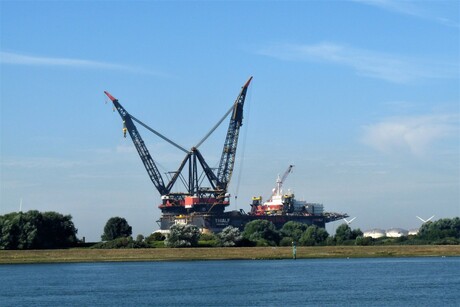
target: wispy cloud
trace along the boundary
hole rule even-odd
[[[428,8],[423,6],[428,2],[420,1],[412,1],[390,0],[353,0],[351,1],[362,3],[368,5],[374,6],[388,11],[406,15],[423,19],[441,24],[446,26],[458,28],[460,26],[458,23],[447,18],[434,15]]]
[[[296,61],[318,61],[340,65],[352,68],[361,75],[382,79],[390,82],[401,83],[406,83],[415,80],[425,78],[448,78],[458,76],[458,64],[450,63],[434,63],[401,56],[386,54],[332,43],[324,42],[316,44],[275,44],[261,49],[257,52],[263,55],[272,57],[283,60]]]
[[[161,76],[165,74],[144,69],[139,67],[96,61],[81,59],[54,57],[46,57],[29,55],[0,51],[0,63],[3,64],[13,65],[36,66],[63,67],[85,69],[113,70],[117,70],[134,73],[138,73]]]
[[[434,142],[448,138],[458,133],[459,119],[458,115],[443,114],[441,115],[429,115],[399,118],[392,118],[384,120],[375,124],[364,127],[364,133],[362,140],[364,143],[381,152],[386,153],[409,152],[420,157],[426,154]]]
[[[43,158],[31,157],[29,158],[6,158],[2,159],[1,164],[2,167],[16,168],[31,169],[50,169],[59,168],[59,169],[63,168],[65,169],[82,167],[89,164],[87,162],[67,160],[63,159],[51,158]]]

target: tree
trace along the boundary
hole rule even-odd
[[[337,244],[341,244],[346,241],[353,240],[354,240],[358,237],[363,235],[363,234],[360,229],[358,229],[352,230],[348,224],[344,223],[339,226],[336,231],[335,239],[337,243]]]
[[[324,242],[325,242],[329,235],[326,230],[315,225],[311,225],[313,226],[309,226],[302,236],[300,240],[301,245],[307,246],[311,246],[318,245]]]
[[[165,246],[170,247],[184,247],[197,246],[200,236],[200,231],[196,226],[187,224],[188,225],[182,224],[178,224],[171,226],[169,234],[164,242]]]
[[[308,225],[301,223],[293,221],[288,221],[290,222],[285,223],[281,229],[281,233],[284,237],[288,237],[292,238],[292,241],[299,242],[302,235],[306,230],[308,227]]]
[[[104,232],[102,236],[101,237],[103,241],[108,241],[116,239],[122,237],[126,237],[131,236],[132,232],[132,228],[124,218],[118,217],[111,217],[107,222],[104,228]]]
[[[243,238],[253,242],[260,246],[277,246],[281,238],[280,233],[276,229],[275,225],[271,222],[266,220],[255,220],[246,224],[243,234]]]
[[[460,217],[456,217],[452,219],[445,218],[447,219],[441,219],[434,222],[428,222],[422,225],[417,236],[421,239],[432,241],[438,241],[450,238],[460,240]]]
[[[58,248],[63,248],[71,246],[77,242],[76,234],[77,230],[71,220],[73,218],[69,215],[64,215],[54,212],[46,212],[42,213],[36,210],[32,210],[27,212],[13,212],[0,217],[0,249],[35,249]]]
[[[225,247],[237,246],[242,241],[243,237],[239,229],[235,227],[229,226],[227,226],[219,233],[217,235],[219,241],[219,245]]]

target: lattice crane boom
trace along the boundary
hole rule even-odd
[[[126,132],[130,133],[131,138],[146,169],[151,180],[160,194],[163,195],[169,193],[168,189],[166,188],[163,180],[161,175],[142,138],[134,124],[131,116],[118,101],[118,100],[105,90],[104,92],[111,100],[114,106],[120,115],[123,121],[123,133],[126,138]]]
[[[233,106],[233,110],[228,129],[217,173],[218,184],[222,191],[227,191],[228,186],[231,178],[234,166],[235,160],[238,141],[239,131],[242,125],[243,115],[243,109],[248,87],[252,79],[252,75],[242,88]]]

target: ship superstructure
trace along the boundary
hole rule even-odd
[[[256,216],[289,214],[293,215],[316,216],[321,216],[324,212],[324,205],[317,203],[308,203],[303,200],[297,200],[293,192],[290,190],[283,194],[282,186],[288,175],[292,171],[293,165],[290,165],[282,177],[278,176],[275,187],[273,190],[271,195],[266,202],[262,202],[263,200],[261,196],[255,197],[252,198],[251,209],[251,214]]]

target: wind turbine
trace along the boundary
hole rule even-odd
[[[355,217],[350,220],[349,221],[345,218],[342,219],[345,221],[347,225],[351,225],[349,224],[353,223],[351,222],[357,218]]]
[[[429,218],[425,220],[418,216],[415,216],[424,223],[425,223],[431,220],[434,216],[434,215]]]

